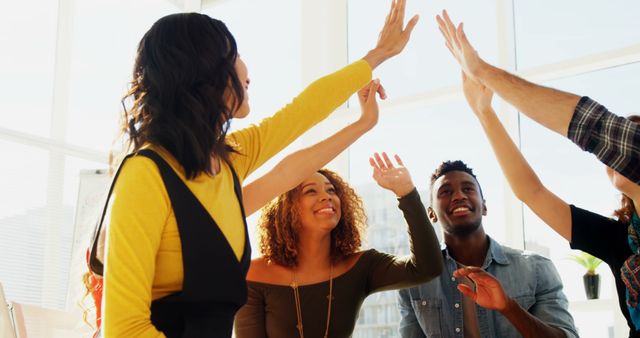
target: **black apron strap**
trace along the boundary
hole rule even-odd
[[[112,194],[115,184],[123,166],[127,159],[129,159],[136,154],[132,153],[124,157],[117,169],[111,181],[110,187],[107,195],[105,201],[103,209],[100,217],[96,225],[92,238],[92,243],[90,248],[89,261],[89,267],[92,273],[97,274],[95,275],[103,276],[104,272],[104,267],[103,263],[97,257],[97,248],[102,227],[104,220],[108,207],[110,198]]]

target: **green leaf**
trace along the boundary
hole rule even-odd
[[[576,262],[582,266],[587,269],[587,273],[592,275],[596,274],[596,270],[602,262],[602,260],[587,253],[580,250],[577,254],[571,254],[568,258]]]

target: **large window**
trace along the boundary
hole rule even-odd
[[[42,136],[48,136],[50,132],[51,108],[53,97],[53,81],[57,18],[57,1],[43,0],[29,2],[13,2],[8,9],[6,3],[0,6],[0,43],[2,47],[0,58],[0,128],[8,128]]]
[[[358,59],[374,46],[391,0],[348,0],[319,2],[291,0],[222,0],[50,1],[39,0],[26,2],[14,1],[0,4],[0,151],[4,159],[0,168],[0,243],[0,279],[10,300],[55,309],[77,309],[76,298],[82,287],[77,276],[83,257],[75,218],[80,170],[106,167],[106,155],[117,130],[121,100],[130,79],[137,42],[154,21],[167,14],[185,10],[199,11],[224,21],[237,39],[239,52],[249,68],[251,115],[246,119],[232,122],[232,131],[254,123],[278,110],[314,79]],[[389,99],[381,105],[380,123],[331,166],[345,174],[364,200],[369,216],[368,246],[394,254],[408,253],[406,226],[393,194],[374,185],[367,158],[376,150],[400,154],[410,170],[425,203],[429,203],[429,176],[441,161],[461,159],[474,169],[481,183],[489,212],[483,223],[488,234],[504,244],[535,251],[552,258],[561,275],[574,317],[582,337],[623,337],[627,330],[619,312],[611,275],[606,267],[601,267],[601,300],[585,301],[580,268],[566,258],[571,252],[566,242],[512,196],[479,124],[466,105],[460,89],[460,70],[444,45],[433,16],[446,7],[456,21],[463,20],[469,37],[485,60],[512,71],[519,71],[544,84],[593,97],[620,115],[640,112],[637,92],[640,82],[640,32],[636,28],[640,5],[626,0],[598,1],[483,1],[408,0],[407,18],[416,13],[422,16],[404,53],[381,66],[375,73],[386,87]],[[602,164],[564,138],[548,131],[495,99],[501,118],[544,183],[566,201],[609,216],[619,197],[607,181]],[[398,314],[394,292],[372,295],[363,306],[354,337],[397,337]],[[355,99],[288,149],[322,138],[359,114],[358,104]],[[278,155],[252,176],[259,176],[284,155]]]
[[[447,159],[462,159],[475,169],[487,200],[488,214],[484,221],[487,233],[502,243],[534,251],[551,258],[561,274],[572,313],[582,337],[623,336],[628,331],[619,311],[611,274],[605,266],[600,267],[601,285],[600,300],[586,301],[582,278],[584,271],[567,257],[571,254],[568,243],[517,201],[508,188],[483,132],[461,97],[459,68],[444,46],[433,17],[443,8],[447,8],[455,21],[464,21],[467,34],[479,52],[487,61],[512,71],[522,70],[535,79],[542,79],[546,85],[591,96],[622,116],[638,110],[637,90],[640,86],[640,65],[626,63],[640,61],[637,51],[639,38],[634,26],[640,7],[629,2],[617,1],[605,4],[594,1],[570,1],[563,4],[514,2],[477,3],[472,1],[423,3],[410,1],[407,7],[407,17],[415,13],[420,14],[421,20],[405,52],[376,72],[388,89],[390,99],[382,106],[380,124],[349,149],[350,180],[364,198],[369,216],[369,245],[391,253],[407,253],[405,226],[395,200],[371,181],[367,159],[374,150],[400,153],[422,193],[424,203],[428,203],[428,177],[438,163]],[[521,145],[523,153],[548,187],[570,203],[607,215],[616,207],[619,196],[608,182],[602,164],[564,138],[521,116],[498,100],[493,102],[509,131]],[[349,56],[353,59],[363,53],[376,40],[370,33],[379,26],[375,18],[383,18],[387,3],[353,0],[349,2]],[[395,293],[368,298],[363,307],[354,337],[396,337],[399,316],[377,316],[380,307],[395,308]],[[357,115],[358,105],[352,103],[349,109]]]
[[[89,236],[76,230],[75,213],[81,169],[106,168],[107,153],[115,134],[121,106],[120,101],[130,77],[137,42],[155,20],[178,9],[172,3],[148,0],[133,3],[125,1],[100,1],[88,3],[76,1],[44,1],[3,3],[0,7],[0,40],[4,46],[0,59],[0,152],[4,155],[0,173],[0,247],[0,280],[10,301],[54,309],[80,312],[77,302],[84,290],[78,273],[84,265],[84,251]]]
[[[453,61],[441,37],[434,19],[441,9],[447,8],[459,18],[465,18],[466,25],[470,27],[483,27],[470,33],[480,47],[483,54],[491,62],[497,61],[497,35],[496,4],[492,2],[480,2],[468,1],[451,3],[450,1],[438,0],[434,1],[407,1],[406,17],[407,21],[413,14],[420,14],[419,22],[406,49],[401,56],[390,60],[377,70],[375,76],[382,78],[391,98],[414,95],[427,91],[459,84],[459,77],[449,75],[459,73],[459,68]],[[389,10],[389,1],[373,0],[349,0],[348,5],[348,43],[350,60],[354,60],[362,56],[375,45],[378,33]]]
[[[144,34],[158,18],[174,12],[178,9],[171,2],[150,0],[134,1],[118,0],[116,1],[74,1],[70,41],[68,96],[68,117],[66,141],[72,144],[80,145],[103,152],[110,147],[117,134],[119,120],[122,109],[121,100],[127,90],[132,77],[133,64],[138,43]]]
[[[604,2],[589,0],[570,0],[559,2],[548,0],[534,1],[513,1],[514,10],[518,69],[524,69],[582,57],[632,46],[640,42],[640,31],[636,30],[637,19],[640,14],[640,3],[622,0],[616,0]]]

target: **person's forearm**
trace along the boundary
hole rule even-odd
[[[512,190],[518,199],[524,203],[538,216],[553,229],[567,240],[571,240],[572,225],[570,214],[570,208],[564,201],[552,193],[545,187],[511,138],[493,110],[489,107],[484,112],[476,114],[489,140],[501,168]]]
[[[509,299],[507,307],[499,313],[505,316],[524,338],[535,338],[539,337],[560,338],[565,338],[566,336],[564,331],[556,327],[546,324],[519,306],[519,304],[512,299]]]
[[[409,256],[395,256],[379,253],[370,273],[367,293],[396,289],[402,289],[415,286],[429,281],[441,274],[443,267],[442,257],[437,237],[428,217],[419,195],[415,188],[410,194],[399,199],[399,206],[408,225],[410,241],[409,245],[411,253]]]
[[[283,175],[279,175],[278,179],[284,180],[283,184],[286,192],[296,186],[303,180],[327,164],[342,152],[365,133],[374,126],[358,120],[342,129],[332,136],[309,147],[298,151],[286,157],[277,165],[282,171]]]
[[[295,187],[305,179],[324,166],[338,155],[376,124],[358,120],[326,139],[309,147],[297,151],[284,158],[269,172],[243,188],[243,200],[246,214],[250,215],[259,209],[275,197]]]
[[[495,154],[498,161],[510,186],[517,198],[525,203],[529,201],[536,192],[543,188],[541,181],[527,162],[509,135],[493,109],[487,108],[484,112],[477,114],[478,118]]]
[[[399,199],[399,207],[402,211],[408,226],[409,236],[410,258],[415,271],[422,279],[426,278],[430,280],[441,274],[443,267],[443,263],[441,257],[440,245],[434,229],[428,217],[416,188],[411,193]]]
[[[480,82],[492,90],[498,95],[530,118],[548,128],[566,137],[569,125],[577,104],[580,99],[580,96],[532,83],[521,78],[506,71],[484,62],[474,75]]]

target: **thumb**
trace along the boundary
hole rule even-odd
[[[408,36],[406,37],[410,36],[419,19],[419,14],[418,16],[417,14],[413,16],[407,24],[405,28],[404,33]]]
[[[376,100],[376,93],[378,92],[380,85],[380,83],[378,79],[377,79],[373,81],[372,81],[371,85],[369,89],[368,95],[366,98],[366,102],[368,103],[375,102]]]

